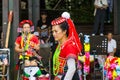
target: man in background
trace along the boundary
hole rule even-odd
[[[116,40],[113,39],[113,34],[112,33],[108,33],[107,37],[108,39],[108,53],[110,56],[114,56],[114,55],[116,52],[117,45],[116,44]]]
[[[113,0],[107,0],[108,2],[108,6],[106,10],[106,22],[109,23],[110,23],[110,17],[111,15],[110,14],[112,13],[113,5]]]

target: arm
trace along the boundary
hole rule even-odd
[[[108,5],[108,1],[107,0],[103,0],[106,1],[103,3],[106,3],[102,5],[104,6],[101,8],[106,9],[107,9]]]
[[[76,70],[76,68],[75,59],[71,58],[70,57],[67,61],[67,63],[68,69],[66,74],[64,80],[72,80],[74,74]]]
[[[95,8],[101,8],[101,7],[95,4],[94,3]]]
[[[113,48],[114,46],[113,53],[114,55],[116,52],[117,44],[115,39],[113,44],[114,44]]]
[[[15,41],[15,47],[14,48],[17,53],[22,53],[23,51],[24,50],[20,47],[21,41],[21,37],[17,37]]]
[[[101,7],[97,5],[97,3],[98,5],[97,0],[95,0],[94,4],[95,8],[101,8]]]
[[[113,53],[116,53],[116,49],[115,47]]]
[[[103,7],[103,9],[107,9],[108,5],[103,5],[102,9]]]
[[[40,48],[40,44],[38,44],[34,46],[34,48],[37,52]]]
[[[41,31],[40,26],[40,22],[41,24],[40,20],[38,20],[37,25],[37,30],[40,34]]]
[[[113,52],[110,53],[111,57],[112,55],[113,57],[116,52],[117,44],[115,40],[113,42],[114,45],[113,46],[114,50],[113,48]]]
[[[41,30],[39,26],[38,25],[37,30],[40,34]]]
[[[19,53],[23,52],[23,48],[22,50],[16,42],[15,45],[15,51]]]
[[[115,52],[116,52],[116,48],[114,48],[113,52],[110,53],[110,56],[114,56]]]
[[[98,4],[97,0],[95,0],[94,4],[95,8],[97,8],[106,9],[108,6],[107,0],[104,2],[107,3],[100,6],[98,6]]]

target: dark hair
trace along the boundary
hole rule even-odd
[[[69,27],[67,22],[66,21],[60,24],[60,29],[61,27],[62,31],[65,31],[66,29],[66,34],[68,37],[69,31]]]
[[[110,34],[114,35],[113,34],[112,32],[108,32],[107,35]]]
[[[47,15],[47,12],[43,11],[39,14],[43,15]]]

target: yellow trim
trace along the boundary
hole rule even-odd
[[[20,54],[19,59],[23,59],[23,56],[21,55]],[[25,59],[29,59],[29,56],[25,56]]]

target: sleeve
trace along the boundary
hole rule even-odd
[[[114,48],[117,48],[117,44],[115,39],[113,44],[114,46]]]
[[[21,42],[21,37],[17,37],[15,41],[15,43],[20,44]]]
[[[105,1],[106,4],[104,4],[108,6],[108,0],[105,0]]]
[[[40,44],[40,42],[38,38],[39,37],[33,36],[32,41],[36,44]]]
[[[75,45],[71,44],[70,44],[68,45],[67,46],[65,51],[66,55],[66,59],[72,58],[77,59],[78,53],[78,51]]]
[[[71,58],[70,57],[67,61],[67,63],[68,69],[66,74],[64,80],[72,80],[73,77],[76,70],[75,61],[75,59]]]
[[[97,5],[97,0],[95,0],[94,3],[94,5]]]

